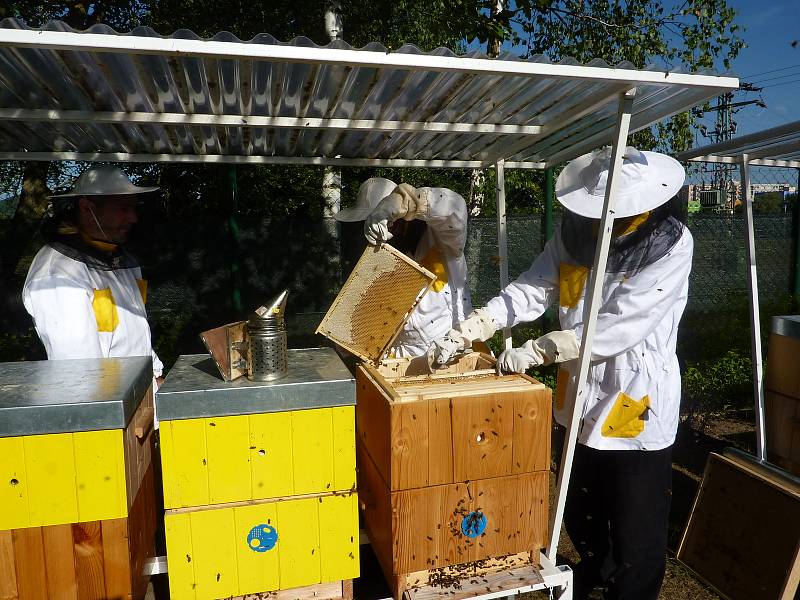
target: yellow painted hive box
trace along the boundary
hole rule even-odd
[[[152,361],[147,357],[7,363],[0,365],[0,556],[0,598],[91,597],[144,598],[149,578],[143,576],[144,562],[153,556],[156,522],[154,478],[152,465],[153,435]]]
[[[353,579],[359,574],[359,551],[355,460],[354,379],[332,349],[289,350],[289,375],[275,382],[224,381],[217,375],[209,355],[181,356],[158,394],[157,407],[159,415],[170,592],[172,598],[221,598],[288,589]]]

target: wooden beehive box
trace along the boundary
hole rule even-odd
[[[154,472],[152,467],[153,433],[152,363],[149,357],[68,360],[2,364],[0,383],[0,598],[144,598],[149,578],[143,575],[144,563],[155,554],[154,542],[156,525]]]
[[[800,475],[800,372],[797,368],[797,358],[800,353],[800,316],[773,316],[766,367],[765,388],[765,413],[768,460],[796,475]]]
[[[524,375],[496,376],[492,357],[476,353],[463,357],[458,363],[434,375],[406,375],[414,361],[389,359],[377,367],[365,364],[357,367],[357,438],[360,494],[366,525],[376,554],[396,598],[407,588],[426,584],[435,569],[476,562],[483,568],[488,559],[501,558],[497,565],[537,562],[547,534],[548,510],[548,473],[550,453],[551,393],[544,385]]]
[[[332,348],[290,349],[288,376],[273,382],[221,381],[209,355],[180,356],[158,393],[167,554],[171,599],[234,598],[252,594],[281,598],[318,598],[345,597],[350,581],[359,575],[359,537],[355,457],[354,380]]]
[[[475,352],[432,374],[425,357],[397,359],[387,357],[390,347],[420,298],[429,290],[435,276],[387,245],[367,249],[317,330],[365,361],[356,370],[356,428],[359,496],[370,541],[395,598],[400,598],[406,590],[435,581],[442,583],[509,566],[536,563],[547,534],[548,473],[550,457],[551,392],[547,387],[526,375],[496,375],[494,358]]]

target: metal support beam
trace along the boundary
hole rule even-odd
[[[555,77],[592,81],[628,82],[634,85],[651,83],[661,85],[678,84],[691,87],[709,87],[711,93],[714,89],[739,88],[738,78],[686,74],[666,71],[641,71],[633,69],[541,63],[537,62],[389,52],[253,43],[104,34],[29,30],[0,29],[0,47],[47,49],[162,56],[170,58],[205,57],[220,59],[242,59],[307,64],[330,64],[349,68],[357,66],[381,68],[385,67],[427,71],[538,77]]]
[[[796,311],[800,310],[800,167],[797,172],[795,199],[793,209],[794,266],[793,289],[793,309]]]
[[[755,159],[754,159],[748,161],[750,166],[782,167],[783,168],[800,168],[800,160]],[[737,165],[741,163],[741,156],[730,156],[708,155],[704,155],[688,160],[692,162],[721,163]]]
[[[553,167],[548,167],[545,171],[545,196],[543,222],[543,246],[553,235],[554,226],[553,219],[553,212],[555,197],[555,176]]]
[[[753,201],[750,186],[748,155],[744,153],[741,158],[741,183],[744,203],[747,241],[747,255],[749,266],[748,274],[750,309],[752,358],[756,429],[757,457],[762,461],[766,461],[766,431],[764,413],[763,367],[760,325],[760,314],[754,234]]]
[[[594,261],[587,290],[584,326],[578,362],[578,371],[574,393],[570,399],[572,407],[560,463],[556,494],[555,510],[551,513],[550,536],[546,554],[551,561],[555,561],[559,541],[575,448],[585,405],[585,394],[592,354],[592,348],[600,305],[602,301],[602,293],[612,233],[619,180],[630,123],[635,89],[620,95],[616,127],[616,134],[612,148],[612,153]]]
[[[445,168],[462,168],[469,169],[490,167],[493,162],[457,160],[435,160],[384,158],[378,159],[314,157],[295,157],[252,155],[205,155],[154,153],[90,152],[0,152],[0,160],[39,161],[51,161],[56,160],[98,162],[130,162],[151,163],[156,162],[179,163],[252,164],[300,165],[321,166],[392,167]],[[506,168],[525,169],[544,169],[544,162],[505,162]]]
[[[302,129],[321,129],[380,132],[402,131],[407,132],[511,135],[539,135],[543,127],[536,125],[508,125],[485,123],[424,122],[404,121],[325,118],[306,118],[248,115],[148,112],[58,110],[42,109],[22,109],[0,108],[0,120],[37,122],[42,121],[55,121],[77,123],[159,124],[163,125],[252,127]]]
[[[504,289],[509,284],[508,266],[507,223],[505,197],[505,165],[502,159],[495,164],[496,176],[496,203],[498,242],[498,251],[500,282],[500,289]],[[504,347],[509,350],[512,346],[512,339],[510,327],[503,329]]]
[[[772,140],[800,135],[800,121],[795,121],[784,125],[741,136],[717,143],[679,153],[676,158],[682,161],[689,160],[711,162],[708,158],[724,155],[735,160],[737,164],[742,159],[733,157],[746,148],[752,148],[765,144],[770,144]],[[697,152],[703,152],[704,156],[698,156]],[[755,164],[751,160],[750,165]]]

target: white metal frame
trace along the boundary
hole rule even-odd
[[[739,166],[743,197],[747,247],[749,302],[751,330],[751,353],[753,368],[753,382],[756,436],[756,456],[760,462],[767,462],[767,449],[764,398],[764,375],[761,336],[759,296],[757,274],[753,210],[753,196],[750,187],[750,170],[751,166],[764,167],[793,168],[800,169],[800,159],[776,158],[785,155],[800,155],[800,120],[788,124],[750,134],[682,153],[678,158],[695,162],[734,164]]]
[[[592,348],[600,305],[602,301],[602,291],[606,270],[614,219],[614,209],[616,205],[616,195],[630,123],[633,98],[636,91],[632,90],[620,96],[616,136],[614,141],[604,200],[603,211],[599,230],[600,232],[588,288],[588,306],[580,349],[578,372],[573,401],[561,459],[557,484],[556,507],[551,516],[549,543],[547,549],[547,556],[551,561],[555,561],[557,551],[579,426],[584,413],[586,384],[592,355]]]
[[[322,63],[345,66],[391,67],[438,72],[452,72],[515,76],[552,76],[585,80],[626,82],[633,86],[646,83],[677,84],[689,87],[738,87],[738,78],[628,69],[607,68],[578,65],[557,65],[544,63],[417,54],[395,53],[250,43],[222,42],[218,41],[68,32],[0,29],[0,47],[30,48],[64,50],[79,50],[176,57],[208,57],[222,59],[278,60],[282,62],[314,64]]]
[[[757,454],[760,461],[767,461],[766,440],[766,430],[764,410],[764,399],[763,366],[761,336],[759,300],[754,232],[753,205],[753,198],[750,186],[748,155],[744,153],[741,157],[740,172],[742,188],[744,196],[744,209],[746,225],[747,239],[748,276],[751,330],[751,340],[756,428]]]
[[[588,315],[580,350],[578,382],[558,476],[557,504],[552,514],[549,543],[541,558],[543,583],[479,597],[487,599],[535,589],[551,589],[563,600],[572,599],[572,573],[568,568],[555,563],[578,428],[584,405],[585,382],[588,372],[614,218],[615,192],[631,121],[632,104],[637,84],[674,84],[695,88],[737,88],[736,78],[677,73],[489,59],[262,44],[65,32],[0,29],[0,47],[5,47],[160,55],[172,58],[203,57],[226,59],[273,60],[291,63],[339,65],[505,76],[552,77],[589,81],[616,82],[609,95],[590,97],[563,116],[558,126],[575,121],[616,97],[619,103],[612,160],[598,240],[588,292]],[[55,111],[31,109],[0,109],[0,120],[38,120],[61,119],[74,122],[157,123],[168,125],[233,126],[429,132],[485,133],[525,136],[520,140],[508,144],[507,158],[529,146],[532,136],[549,134],[548,127],[499,125],[483,123],[442,123],[269,117],[166,114],[111,112]],[[63,160],[143,162],[201,162],[247,164],[272,164],[454,168],[484,168],[492,165],[481,161],[376,159],[207,155],[145,154],[114,152],[87,153],[54,151],[50,152],[0,152],[0,159],[25,160]],[[499,265],[501,287],[508,283],[505,195],[505,168],[545,168],[572,157],[569,148],[549,156],[546,162],[495,161]],[[155,561],[149,568],[152,573],[167,569],[163,561]],[[505,346],[511,347],[510,333],[505,331]],[[587,143],[599,138],[599,134],[587,139]]]

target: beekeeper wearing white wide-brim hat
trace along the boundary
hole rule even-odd
[[[137,221],[137,206],[143,196],[159,189],[134,185],[122,170],[114,166],[95,166],[85,170],[68,193],[52,196],[52,213],[42,228],[46,243],[38,252],[29,269],[22,293],[25,308],[33,318],[36,331],[50,359],[94,358],[152,356],[154,376],[161,377],[163,366],[153,350],[145,308],[147,284],[136,261],[124,248],[130,230]]]
[[[423,356],[434,340],[444,335],[472,311],[467,283],[467,268],[464,253],[467,225],[467,208],[464,199],[454,191],[446,188],[414,187],[406,183],[397,184],[385,178],[371,178],[360,184],[356,204],[335,214],[337,220],[347,222],[364,221],[364,234],[369,244],[389,243],[408,255],[437,276],[432,288],[420,301],[408,319],[389,352],[396,357]]]
[[[589,371],[565,523],[584,561],[576,574],[578,586],[604,582],[612,588],[611,598],[656,599],[663,573],[670,474],[670,450],[676,435],[682,384],[676,354],[677,328],[686,304],[693,248],[692,235],[676,215],[673,199],[684,183],[685,171],[679,162],[665,155],[627,147],[620,172],[613,233]],[[578,352],[586,314],[586,287],[592,264],[610,164],[610,148],[576,158],[564,168],[556,183],[556,196],[565,209],[559,229],[528,270],[431,348],[431,361],[442,363],[476,339],[485,340],[498,329],[536,320],[550,304],[558,303],[561,329],[502,353],[498,362],[502,370],[522,372],[533,366],[560,363],[554,413],[557,421],[565,426],[571,410],[566,402],[576,384]],[[614,541],[612,570],[600,578],[598,562],[609,556],[609,526],[612,535],[628,539]]]

